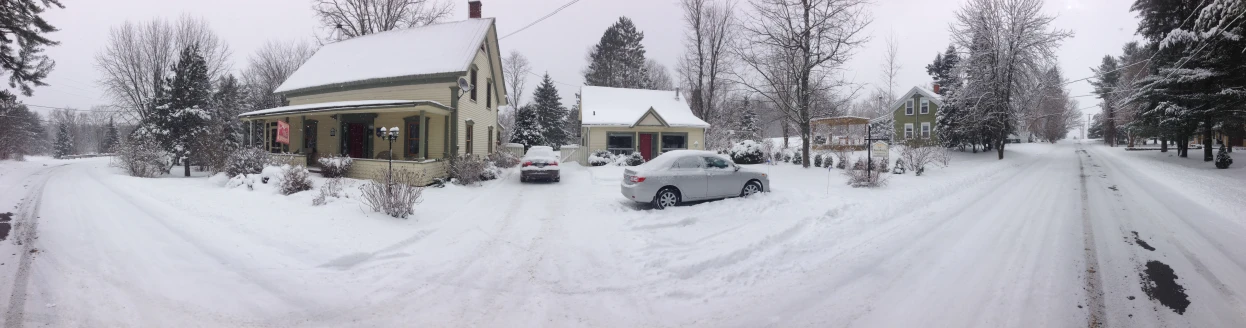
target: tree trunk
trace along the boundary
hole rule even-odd
[[[996,146],[999,160],[1002,160],[1004,157],[1005,141],[1001,139],[996,142]]]
[[[183,156],[184,172],[184,176],[186,177],[190,177],[190,168],[191,164],[188,156],[184,157]]]
[[[1135,140],[1134,136],[1132,132],[1128,132],[1130,133],[1127,133],[1128,147],[1131,148],[1135,147]]]
[[[802,137],[802,167],[809,168],[811,160],[810,153],[810,149],[812,145],[811,139],[812,133],[809,131],[811,130],[810,123],[807,121],[801,123]]]
[[[1160,150],[1162,152],[1168,152],[1168,141],[1166,137],[1161,137],[1160,140],[1161,147]]]
[[[1183,158],[1188,157],[1188,136],[1181,136],[1176,139],[1177,145],[1178,156]]]
[[[1205,127],[1204,134],[1203,142],[1204,154],[1204,161],[1209,162],[1214,160],[1213,150],[1212,143],[1212,123],[1210,120],[1204,122]]]
[[[781,121],[782,126],[783,138],[783,148],[785,149],[789,148],[789,144],[790,126],[787,121],[783,121],[782,123]]]

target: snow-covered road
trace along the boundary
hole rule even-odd
[[[0,242],[0,298],[6,326],[164,326],[191,323],[207,326],[824,326],[1085,326],[1097,322],[1110,327],[1185,326],[1246,326],[1246,266],[1245,169],[1200,171],[1155,153],[1133,154],[1101,146],[1067,143],[1010,145],[1007,160],[997,161],[993,155],[956,154],[952,167],[928,171],[926,177],[896,176],[885,189],[849,189],[836,171],[767,165],[775,191],[747,199],[730,199],[657,211],[623,200],[618,194],[619,168],[566,168],[560,184],[521,184],[516,173],[482,186],[430,189],[412,221],[369,215],[349,201],[311,208],[307,192],[288,197],[224,188],[210,179],[139,179],[117,175],[104,158],[2,166],[0,200],[28,209],[39,198],[36,252],[22,265],[10,241]],[[13,277],[15,266],[29,266],[29,278]],[[1178,276],[1170,284],[1165,269]]]

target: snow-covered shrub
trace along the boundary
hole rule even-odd
[[[155,177],[169,172],[172,166],[169,154],[163,150],[159,142],[151,138],[141,137],[132,137],[118,145],[116,161],[112,164],[121,168],[134,177]]]
[[[626,157],[625,165],[630,166],[638,166],[645,163],[645,159],[644,159],[642,154],[638,152],[633,152],[632,154]]]
[[[387,184],[387,170],[378,170],[374,179],[369,181],[360,187],[362,194],[362,201],[377,212],[381,212],[396,218],[405,218],[409,215],[414,213],[414,205],[421,203],[423,187],[419,185],[425,180],[421,174],[402,169],[396,169],[391,176]]]
[[[904,174],[906,171],[904,165],[904,163],[902,159],[897,159],[897,160],[894,165],[892,172],[894,174]]]
[[[606,150],[597,150],[590,154],[588,160],[589,166],[602,166],[613,163],[616,158],[613,153]]]
[[[312,184],[309,171],[303,165],[297,165],[292,167],[288,166],[283,166],[284,171],[281,178],[280,191],[283,195],[288,195],[312,189]]]
[[[792,162],[793,157],[792,154],[784,152],[782,161],[785,162]]]
[[[791,163],[797,165],[803,165],[804,163],[804,159],[802,153],[803,152],[798,151],[793,154],[791,159]]]
[[[761,147],[761,150],[764,155],[763,161],[769,160],[773,161],[774,159],[773,155],[775,151],[775,147],[773,141],[769,139],[764,139],[764,141],[760,143]]]
[[[915,172],[919,177],[924,171],[925,166],[938,160],[941,152],[941,146],[920,141],[910,141],[903,146],[900,153],[902,162],[906,164],[906,170]]]
[[[736,164],[759,164],[764,162],[764,157],[761,144],[752,140],[744,140],[736,143],[730,148],[729,155]]]
[[[884,173],[888,172],[889,170],[888,163],[889,165],[889,159],[886,157],[884,157],[879,160],[875,161],[874,166],[877,172]]]
[[[853,187],[879,187],[885,185],[887,180],[886,175],[874,172],[864,169],[867,165],[866,159],[860,159],[853,165],[854,169],[844,170],[844,174],[848,176],[847,184]],[[859,167],[863,169],[856,169]]]
[[[486,179],[487,171],[487,163],[482,158],[468,154],[451,157],[447,167],[449,176],[458,184],[463,185],[475,184]]]
[[[1227,151],[1226,146],[1222,144],[1219,150],[1215,160],[1215,166],[1219,169],[1227,169],[1233,162],[1230,155]]]
[[[819,167],[819,168],[823,167],[823,155],[821,154],[816,154],[813,162],[815,167]]]
[[[347,156],[340,156],[335,154],[319,158],[317,161],[320,164],[322,177],[330,178],[338,178],[346,176],[353,163],[353,159]]]
[[[313,199],[313,205],[318,206],[327,204],[327,200],[330,196],[336,198],[341,197],[342,183],[342,178],[333,178],[328,180],[325,184],[321,186],[319,195]]]
[[[849,161],[849,157],[850,153],[846,148],[840,147],[835,150],[834,152],[836,163],[836,168],[841,169],[846,169]]]
[[[520,158],[514,154],[508,151],[498,151],[488,155],[488,161],[494,166],[499,169],[516,167],[520,162]]]
[[[274,164],[267,152],[258,148],[241,148],[230,154],[225,163],[224,171],[227,175],[232,177],[242,174],[256,174],[261,173],[265,166]]]

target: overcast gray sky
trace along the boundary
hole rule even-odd
[[[85,109],[109,102],[96,83],[100,75],[94,66],[94,56],[105,46],[109,29],[128,20],[143,21],[158,17],[173,19],[184,13],[205,17],[231,48],[233,71],[244,69],[247,57],[265,41],[271,39],[313,39],[318,26],[309,0],[134,0],[84,1],[65,0],[65,9],[50,10],[45,17],[60,30],[50,37],[62,43],[47,51],[57,66],[46,81],[50,86],[37,88],[33,97],[22,97],[22,101],[36,105]],[[534,71],[547,71],[559,84],[560,92],[568,105],[581,82],[586,51],[598,41],[603,31],[621,16],[628,16],[645,34],[644,44],[648,56],[672,69],[683,48],[684,25],[677,0],[582,0],[538,24],[499,42],[504,54],[516,49],[529,57]],[[901,63],[900,88],[906,90],[913,85],[928,85],[931,81],[924,68],[949,44],[949,24],[962,0],[876,0],[872,6],[873,22],[866,31],[873,39],[859,50],[847,65],[846,78],[859,83],[877,83],[886,35],[893,33],[898,41]],[[1069,80],[1087,77],[1105,54],[1117,55],[1125,42],[1139,39],[1134,33],[1138,19],[1127,9],[1133,0],[1048,0],[1044,10],[1058,16],[1054,26],[1076,33],[1060,47],[1059,62]],[[483,0],[483,15],[497,18],[499,37],[506,35],[562,6],[569,0]],[[454,0],[455,12],[451,20],[466,18],[467,0]],[[1091,86],[1084,81],[1069,85],[1072,95],[1090,94]],[[1077,98],[1082,108],[1099,103],[1094,97]],[[530,76],[528,90],[534,89],[538,77]],[[1082,110],[1087,114],[1098,112],[1097,106]],[[736,0],[739,6],[747,6],[747,0]]]

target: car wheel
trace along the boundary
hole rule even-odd
[[[760,183],[756,181],[750,181],[742,188],[741,196],[746,197],[758,193],[762,192],[762,188]]]
[[[528,178],[525,176],[521,175],[521,182],[528,182]]]
[[[560,182],[560,177],[557,177],[553,178],[553,181],[556,182]]]
[[[671,188],[664,188],[658,192],[653,201],[653,205],[658,209],[662,209],[678,205],[680,201],[680,197],[678,193],[675,189]]]

